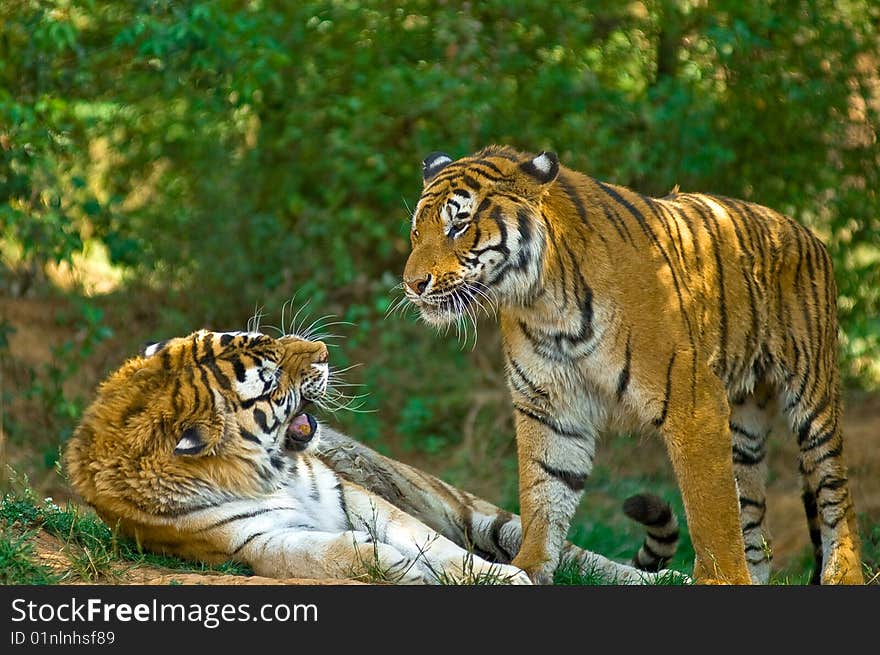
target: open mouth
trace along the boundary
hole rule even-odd
[[[288,427],[285,434],[285,448],[292,450],[304,450],[317,432],[318,425],[316,420],[312,415],[305,413],[297,414]]]

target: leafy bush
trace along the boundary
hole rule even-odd
[[[359,374],[372,393],[366,408],[384,412],[340,417],[366,438],[397,437],[438,450],[458,442],[474,388],[487,383],[476,360],[499,364],[497,344],[483,338],[472,354],[405,321],[383,317],[408,250],[408,214],[420,190],[420,159],[435,148],[460,156],[496,141],[528,150],[555,149],[567,165],[653,195],[674,187],[745,197],[788,212],[818,232],[833,252],[839,285],[843,360],[850,380],[871,387],[880,378],[880,211],[878,151],[878,5],[870,0],[771,0],[760,3],[683,0],[560,2],[494,0],[467,4],[409,1],[264,2],[140,0],[9,0],[0,6],[0,232],[7,285],[22,294],[51,262],[69,261],[89,243],[103,243],[112,263],[124,272],[122,290],[103,306],[115,313],[140,312],[151,334],[125,334],[135,343],[201,327],[242,327],[257,305],[275,310],[292,297],[356,323],[335,361],[369,363]],[[480,430],[508,430],[511,425],[481,418]]]

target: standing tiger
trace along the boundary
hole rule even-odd
[[[424,187],[412,217],[411,248],[403,276],[405,294],[429,324],[445,325],[473,314],[481,302],[498,306],[506,370],[515,415],[523,543],[513,562],[538,583],[550,582],[572,516],[592,468],[597,437],[606,432],[655,433],[663,438],[679,485],[696,554],[694,576],[697,581],[739,584],[768,581],[771,562],[765,532],[766,441],[775,415],[780,412],[797,439],[804,499],[816,561],[814,580],[824,583],[863,583],[859,542],[842,450],[837,352],[836,289],[829,255],[820,240],[792,219],[760,205],[718,196],[676,192],[656,200],[560,166],[555,153],[524,154],[507,147],[493,146],[459,160],[434,152],[423,161]]]
[[[150,550],[211,563],[234,559],[249,565],[257,574],[275,577],[337,578],[381,576],[397,584],[466,581],[530,583],[523,572],[507,563],[520,546],[520,518],[406,465],[387,458],[320,424],[304,410],[310,402],[320,405],[328,388],[329,368],[325,345],[291,335],[275,338],[256,332],[221,333],[201,331],[146,347],[141,355],[130,359],[104,381],[65,450],[65,470],[74,489],[108,523]],[[628,501],[627,514],[647,525],[647,539],[635,562],[639,568],[657,570],[674,551],[679,530],[667,504],[652,495],[639,495]],[[623,583],[649,583],[660,575],[617,563],[568,544],[564,555],[573,565]],[[664,547],[659,557],[643,557],[652,545]]]

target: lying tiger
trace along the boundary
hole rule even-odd
[[[214,564],[231,559],[248,564],[256,574],[273,577],[374,579],[378,570],[385,580],[401,584],[478,581],[529,584],[528,576],[509,563],[519,549],[522,532],[519,518],[416,469],[387,458],[330,429],[303,411],[308,403],[321,400],[328,388],[328,354],[323,343],[290,336],[275,338],[255,332],[200,332],[149,346],[105,379],[65,450],[64,465],[73,488],[108,523],[150,550]],[[566,543],[564,561],[620,583],[649,583],[665,573],[655,573],[674,552],[679,528],[667,504],[652,495],[641,495],[627,501],[628,514],[649,527],[646,542],[630,567]]]

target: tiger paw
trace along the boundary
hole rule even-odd
[[[489,562],[475,557],[468,557],[461,561],[449,562],[438,575],[438,583],[443,584],[474,585],[530,585],[531,581],[525,572],[514,566]]]
[[[533,566],[519,566],[516,557],[512,563],[513,567],[523,571],[534,585],[553,585],[555,567],[551,566],[547,561]]]
[[[835,584],[852,585],[864,585],[864,578],[861,564],[858,554],[850,539],[846,539],[833,545],[827,561],[823,568],[821,579],[823,585]]]

